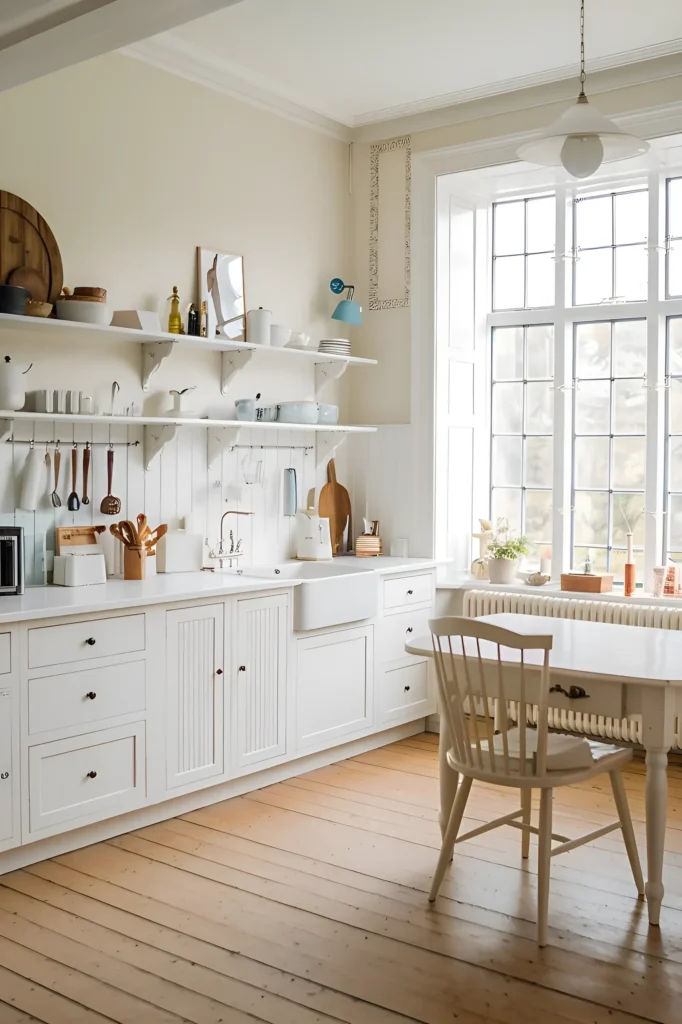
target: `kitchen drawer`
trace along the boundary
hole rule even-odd
[[[408,659],[416,661],[416,657],[405,652],[405,644],[410,641],[428,635],[428,621],[431,613],[427,610],[418,609],[413,611],[390,615],[380,620],[377,624],[377,658],[380,663],[388,663]]]
[[[428,682],[428,662],[418,662],[403,667],[383,672],[380,677],[380,714],[382,718],[409,717],[413,713],[415,718],[430,712],[430,696]]]
[[[0,675],[7,674],[11,672],[11,635],[8,631],[4,633],[0,633]]]
[[[29,827],[33,835],[47,829],[57,831],[120,814],[140,806],[145,798],[145,723],[136,723],[39,745],[29,748]]]
[[[53,626],[32,628],[28,630],[28,663],[29,669],[137,652],[145,650],[145,614],[137,614],[117,617],[81,621]]]
[[[101,720],[144,711],[146,706],[145,680],[146,666],[145,661],[135,661],[117,665],[86,669],[81,671],[30,679],[28,683],[28,731],[30,735],[48,731],[79,726],[89,727]]]
[[[383,607],[387,611],[432,603],[434,592],[434,577],[432,573],[422,574],[423,575],[385,579],[383,586]]]

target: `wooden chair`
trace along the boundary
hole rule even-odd
[[[643,898],[644,884],[633,827],[620,768],[632,758],[631,750],[592,742],[586,739],[548,733],[551,635],[524,635],[470,618],[448,617],[430,620],[441,709],[449,731],[451,747],[447,753],[448,766],[462,777],[451,811],[429,897],[434,902],[456,844],[505,824],[522,830],[522,857],[528,858],[531,832],[539,836],[537,940],[540,946],[546,945],[551,858],[621,828],[638,894]],[[608,772],[619,820],[575,840],[552,832],[553,788],[581,782]],[[459,836],[459,832],[473,780],[520,789],[521,808]],[[539,829],[531,824],[531,790],[540,789]],[[528,712],[537,705],[537,724],[530,724]],[[481,738],[478,720],[482,715],[485,735]],[[552,849],[552,839],[561,843]]]

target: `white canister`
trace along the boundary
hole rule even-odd
[[[258,345],[269,346],[271,339],[271,324],[272,312],[261,307],[257,309],[247,311],[247,330],[246,339],[248,343]]]
[[[10,356],[6,355],[0,363],[0,410],[17,411],[22,409],[26,399],[23,375],[28,370],[22,371],[17,364],[12,362]]]

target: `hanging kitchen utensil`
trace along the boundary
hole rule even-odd
[[[80,500],[76,489],[77,483],[77,476],[78,454],[77,443],[72,447],[71,461],[72,483],[72,490],[67,500],[67,507],[69,511],[77,511],[80,507]]]
[[[319,517],[329,519],[332,548],[332,552],[334,556],[338,555],[341,551],[346,528],[351,510],[350,498],[347,490],[337,482],[334,459],[330,459],[327,469],[328,475],[328,483],[324,485],[320,493],[319,502]]]
[[[23,470],[21,492],[18,508],[30,511],[36,511],[40,498],[40,486],[43,478],[44,462],[41,452],[37,450],[32,441]]]
[[[297,481],[295,468],[288,468],[284,470],[283,491],[283,516],[295,516],[297,509]]]
[[[100,506],[100,513],[108,515],[116,515],[120,513],[121,509],[121,499],[113,495],[112,490],[114,462],[114,450],[112,446],[107,453],[107,463],[108,493],[103,499]]]
[[[89,504],[90,500],[87,493],[89,469],[90,468],[91,452],[89,441],[83,452],[83,465],[82,469],[83,477],[83,491],[81,501],[83,505]]]
[[[54,488],[51,497],[52,503],[55,508],[61,507],[61,501],[58,492],[61,458],[61,453],[57,446],[54,456]]]

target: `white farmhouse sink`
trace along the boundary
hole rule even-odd
[[[281,580],[288,579],[303,581],[294,590],[294,631],[304,631],[332,626],[374,617],[377,613],[378,603],[378,578],[370,566],[342,566],[329,562],[293,562],[270,566],[260,566],[246,567],[238,572],[244,577]]]

